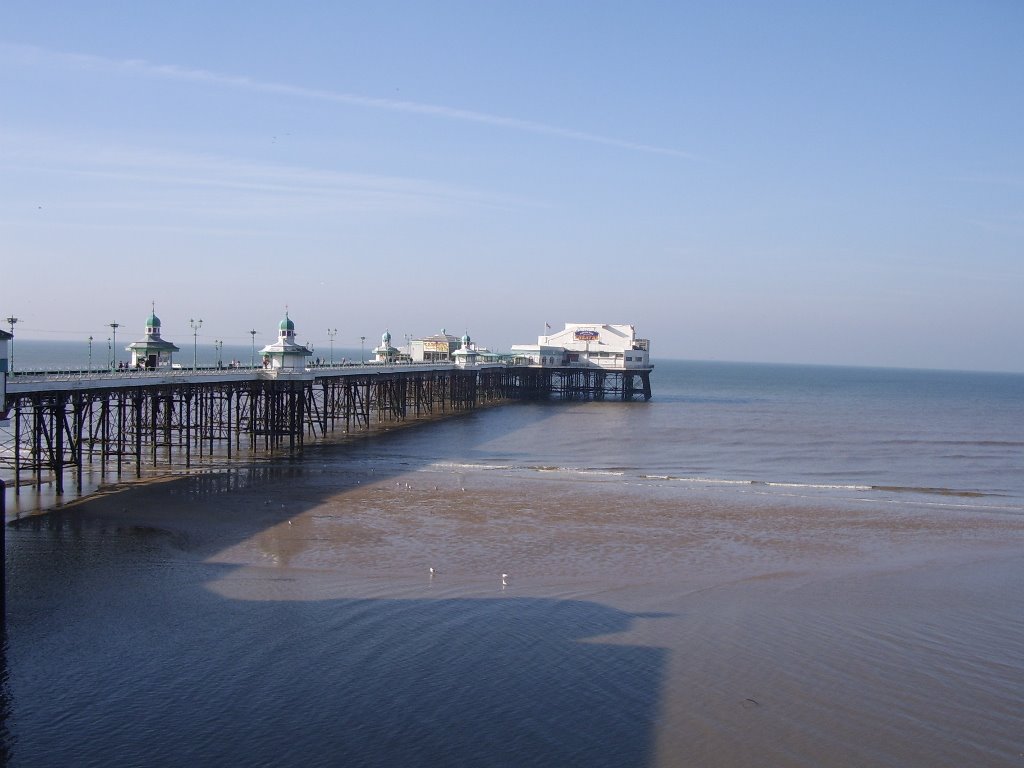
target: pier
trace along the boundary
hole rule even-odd
[[[195,461],[216,455],[230,458],[244,454],[298,455],[307,441],[415,420],[447,416],[506,401],[554,399],[589,400],[651,398],[649,370],[609,370],[576,363],[567,365],[418,363],[368,364],[316,368],[157,370],[138,370],[8,375],[6,385],[6,408],[10,422],[0,434],[7,439],[0,449],[0,468],[12,473],[15,492],[23,485],[53,483],[56,494],[63,494],[69,472],[76,491],[82,492],[84,472],[99,469],[101,475],[142,477],[144,471],[194,466]]]
[[[0,331],[0,468],[12,472],[16,494],[24,484],[52,484],[58,497],[65,492],[65,475],[72,472],[77,493],[83,492],[85,471],[141,478],[145,469],[191,468],[196,461],[215,456],[230,459],[241,453],[297,455],[308,441],[394,423],[445,416],[504,401],[558,398],[564,400],[651,399],[649,340],[636,338],[633,325],[567,324],[562,331],[538,337],[538,344],[517,346],[504,359],[474,345],[467,332],[460,339],[445,332],[410,343],[406,354],[391,345],[391,332],[385,331],[370,363],[309,366],[312,350],[296,341],[295,324],[286,311],[275,341],[260,350],[261,366],[249,366],[198,368],[194,358],[190,371],[172,363],[178,347],[162,337],[162,323],[154,308],[145,321],[145,336],[127,347],[133,357],[127,368],[113,360],[109,370],[27,373],[8,370],[7,346],[14,334]],[[196,334],[202,320],[189,320]]]
[[[85,492],[86,478],[142,478],[144,474],[188,470],[201,463],[259,456],[300,456],[307,443],[413,421],[449,417],[481,407],[515,401],[562,400],[651,399],[648,340],[636,339],[632,326],[567,326],[564,331],[519,348],[503,359],[475,347],[466,333],[460,340],[444,333],[421,341],[402,356],[384,332],[373,363],[308,365],[311,350],[295,341],[295,326],[286,313],[276,341],[260,350],[262,365],[199,368],[183,369],[171,361],[177,347],[161,337],[161,323],[154,310],[146,321],[146,338],[129,346],[132,364],[101,370],[15,372],[8,367],[7,347],[14,335],[0,330],[0,518],[0,627],[4,619],[6,489],[50,485],[58,498],[66,494],[69,479],[76,494]]]

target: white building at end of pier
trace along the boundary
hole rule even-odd
[[[596,367],[613,370],[637,370],[650,369],[649,340],[637,338],[634,325],[621,324],[566,323],[563,330],[538,337],[537,345],[513,345],[511,350],[515,359],[524,359],[531,365],[546,367]]]

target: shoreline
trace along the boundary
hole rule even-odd
[[[98,491],[49,510],[10,521],[14,528],[38,519],[73,524],[153,528],[189,543],[185,553],[240,566],[262,564],[268,552],[293,566],[343,571],[355,562],[363,573],[417,573],[433,567],[471,577],[491,561],[536,575],[536,580],[657,580],[689,571],[700,576],[764,578],[789,572],[816,573],[873,570],[1013,551],[1024,541],[1024,517],[985,510],[813,499],[753,495],[678,493],[673,489],[636,488],[605,482],[581,485],[537,474],[526,478],[485,470],[416,468],[404,473],[303,461],[252,461],[240,466],[182,472],[102,486]]]

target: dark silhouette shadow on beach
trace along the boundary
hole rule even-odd
[[[592,638],[624,632],[640,617],[592,602],[503,596],[473,599],[231,599],[209,590],[211,582],[231,578],[236,568],[173,555],[176,535],[115,518],[91,517],[87,504],[12,523],[9,552],[10,734],[4,741],[13,765],[520,766],[642,766],[651,762],[653,730],[667,658],[663,649],[601,642]],[[159,486],[180,504],[239,491],[275,500],[251,519],[234,513],[226,536],[221,530],[216,548],[244,540],[372,477],[377,482],[442,459],[472,456],[478,441],[495,436],[457,428],[463,438],[424,442],[440,425],[422,424],[340,444],[309,447],[300,460],[237,461],[230,471],[180,477]],[[521,412],[516,423],[547,418],[548,407]],[[324,477],[323,463],[344,468],[348,460],[354,468]],[[373,466],[375,455],[393,457],[390,470]],[[129,510],[136,497],[129,491],[119,498]],[[19,530],[32,545],[18,548]]]
[[[517,766],[643,766],[651,760],[652,723],[657,714],[666,650],[590,640],[629,629],[636,616],[594,603],[530,598],[271,600],[230,600],[200,586],[219,574],[230,579],[231,566],[198,565],[199,573],[160,572],[159,554],[131,566],[146,581],[129,580],[112,558],[80,580],[54,588],[50,605],[22,612],[16,601],[10,658],[17,671],[13,693],[12,765]]]

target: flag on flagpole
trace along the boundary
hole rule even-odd
[[[545,328],[548,330],[552,329],[551,328],[550,324],[546,323],[545,324]]]

